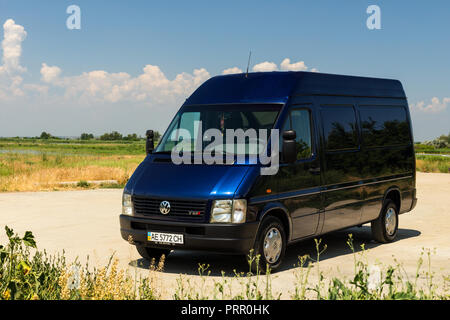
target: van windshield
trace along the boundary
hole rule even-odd
[[[266,140],[262,141],[260,138],[260,129],[265,129],[268,138],[270,135],[270,131],[273,127],[282,105],[273,104],[265,105],[242,105],[186,106],[176,115],[157,147],[154,153],[170,153],[172,150],[181,151],[203,152],[206,148],[211,148],[211,143],[214,143],[214,152],[241,154],[258,154],[265,148]],[[248,134],[243,141],[238,138],[231,138],[230,134],[238,135],[238,131],[250,133],[251,131],[256,132],[257,138]]]

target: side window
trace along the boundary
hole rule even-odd
[[[311,120],[311,116],[309,110],[305,109],[293,109],[290,113],[283,127],[282,131],[291,130],[296,130],[297,160],[306,159],[310,158],[312,155]],[[282,141],[282,132],[280,132],[280,144]]]
[[[327,151],[332,151],[354,149],[358,148],[358,138],[355,112],[353,106],[322,106],[321,110],[321,114],[323,122],[323,132]]]
[[[195,126],[195,122],[200,121],[200,113],[198,112],[187,112],[183,113],[178,127],[180,128],[184,128],[188,130],[190,134],[192,139],[194,140],[198,137],[196,137],[197,133],[197,129]]]
[[[198,130],[197,124],[200,119],[200,112],[186,112],[182,114],[182,115],[179,121],[177,128],[182,128],[188,131],[191,139],[189,140],[184,137],[172,136],[168,137],[170,143],[169,144],[166,142],[167,145],[172,148],[176,145],[179,148],[186,145],[190,146],[192,151],[198,138],[197,136]],[[173,149],[166,150],[164,151],[169,151]],[[183,139],[181,142],[181,137]]]
[[[297,156],[297,160],[303,159],[310,158],[312,154],[311,145],[311,137],[310,114],[308,110],[304,109],[298,109],[291,112],[292,129],[296,131]]]
[[[373,147],[406,144],[410,142],[409,126],[405,109],[399,106],[360,106],[360,113],[362,128],[362,136],[364,145],[368,147]]]

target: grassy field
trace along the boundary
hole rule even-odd
[[[145,155],[145,140],[133,141],[112,141],[90,140],[43,139],[23,138],[0,138],[0,152],[36,153],[50,153],[64,155],[141,155]]]
[[[101,187],[123,187],[137,166],[145,158],[145,141],[117,141],[109,142],[92,140],[88,141],[74,140],[9,139],[0,139],[0,191],[28,191],[74,189]],[[86,181],[115,180],[117,182],[97,185],[87,183]],[[74,184],[61,184],[67,182],[74,182]]]
[[[59,190],[105,187],[123,187],[137,166],[145,157],[145,140],[133,141],[69,140],[60,139],[0,138],[0,192],[24,191]],[[417,170],[424,172],[436,172],[449,173],[450,167],[450,158],[442,155],[450,155],[450,149],[446,148],[440,149],[422,145],[416,145],[417,159]],[[116,180],[114,183],[95,184],[87,182],[100,180]]]
[[[416,154],[416,161],[417,171],[426,172],[450,173],[450,157],[441,156],[437,155],[426,155]]]
[[[415,151],[416,153],[433,154],[445,154],[449,155],[450,153],[450,148],[437,148],[429,145],[425,145],[420,143],[415,145]]]
[[[431,172],[450,173],[450,148],[445,147],[443,148],[437,148],[431,145],[419,144],[415,145],[417,171],[426,172]]]

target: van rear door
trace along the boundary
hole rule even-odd
[[[360,139],[357,121],[356,110],[353,104],[325,105],[322,103],[320,110],[324,145],[323,146],[324,163],[323,178],[323,196],[325,215],[322,233],[340,229],[358,224],[361,218],[362,206],[362,196],[363,188],[361,185]]]

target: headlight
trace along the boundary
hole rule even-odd
[[[233,201],[231,200],[215,200],[213,202],[210,221],[213,223],[230,223],[231,221],[232,205]]]
[[[131,197],[131,195],[126,193],[123,193],[122,202],[122,214],[127,215],[133,215],[133,205]]]
[[[247,200],[242,199],[237,200],[214,200],[212,206],[210,222],[213,223],[244,223],[246,219]]]
[[[233,201],[232,223],[244,223],[246,219],[247,201],[244,199],[239,199]]]

